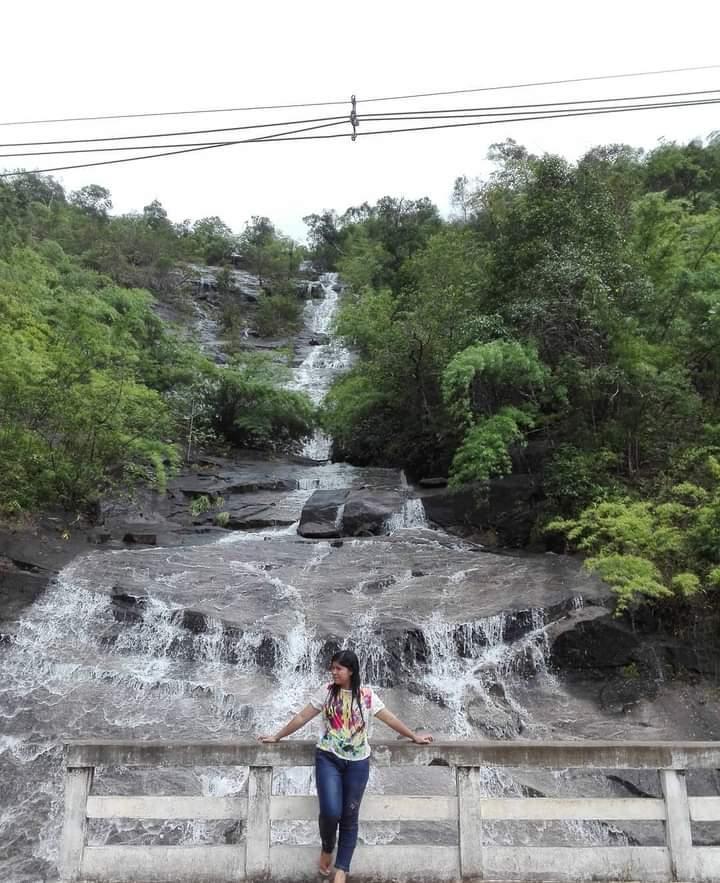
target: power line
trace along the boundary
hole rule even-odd
[[[167,111],[86,116],[45,119],[9,121],[0,122],[0,126],[12,126],[101,121],[121,119],[134,119],[158,117],[213,114],[237,112],[245,112],[294,109],[346,105],[350,103],[348,99],[327,101],[239,107],[196,109],[176,111]]]
[[[468,89],[419,93],[380,98],[358,99],[358,103],[389,101],[412,99],[424,97],[435,97],[514,89],[538,87],[552,85],[561,85],[595,81],[618,79],[715,69],[720,69],[720,64],[710,65],[616,74],[580,77],[576,78],[531,82],[518,83],[500,86],[492,86]]]
[[[96,167],[172,156],[239,144],[265,142],[270,143],[276,138],[276,134],[271,134],[254,138],[206,144],[201,146],[140,156],[131,157],[43,169],[29,170],[22,170],[0,173],[0,178],[4,178],[29,174],[39,174],[50,172]],[[287,135],[340,125],[340,122],[332,122],[319,125],[311,126],[284,133]]]
[[[0,122],[0,126],[34,125],[79,122],[89,122],[119,119],[137,119],[142,118],[242,112],[295,109],[302,108],[338,106],[350,104],[348,99],[238,107],[194,109],[189,110],[97,115],[42,119],[16,120]],[[720,64],[711,64],[658,70],[622,73],[490,86],[473,88],[358,99],[358,103],[369,103],[412,99],[424,97],[434,97],[555,85],[561,85],[617,79],[642,77],[676,73],[684,73],[720,69]]]
[[[484,120],[468,123],[450,123],[433,126],[412,127],[367,131],[357,131],[356,137],[385,134],[398,134],[404,132],[412,132],[436,130],[472,126],[496,125],[501,123],[522,122],[527,122],[539,120],[561,119],[630,111],[636,111],[644,109],[663,109],[667,107],[679,107],[692,106],[692,103],[679,103],[671,105],[645,105],[634,107],[625,107],[594,109],[586,111],[569,111],[561,113],[500,119]],[[280,137],[273,139],[273,143],[285,140],[289,141],[304,140],[321,140],[335,138],[349,137],[348,132],[329,135],[303,136],[295,138],[284,138]],[[699,102],[703,104],[720,104],[720,98]]]
[[[133,135],[122,135],[101,137],[0,143],[0,148],[52,146],[70,144],[91,144],[116,141],[131,141],[155,138],[163,138],[222,133],[257,129],[281,127],[319,122],[342,121],[349,118],[343,115],[316,118],[289,120],[279,122],[251,124],[221,128],[179,131]],[[624,101],[634,101],[716,94],[720,89],[706,89],[686,92],[677,92],[650,94],[635,96],[616,96],[611,98],[579,99],[564,102],[550,101],[533,104],[516,104],[496,106],[456,108],[452,109],[395,111],[395,115],[414,115],[420,113],[436,114],[462,112],[489,111],[498,111],[519,112],[526,108],[549,108],[587,104],[599,104]],[[387,111],[383,113],[363,113],[360,118],[382,118],[387,115]],[[46,151],[44,155],[65,152],[63,151]],[[153,148],[162,148],[170,145],[152,145]],[[88,149],[75,152],[92,152]],[[193,146],[191,145],[171,145],[174,146]],[[19,156],[26,154],[8,154]]]
[[[335,116],[285,121],[210,129],[177,131],[164,133],[155,133],[135,135],[126,135],[86,138],[51,140],[53,141],[37,141],[4,143],[0,144],[0,148],[13,147],[62,145],[63,144],[94,143],[110,141],[131,140],[138,140],[152,138],[178,137],[186,135],[211,134],[265,128],[274,128],[282,126],[296,125],[310,123],[336,121],[343,121],[347,119],[346,115]]]
[[[0,178],[29,174],[36,174],[94,167],[159,158],[242,144],[335,139],[352,137],[350,132],[306,135],[297,133],[340,125],[345,120],[341,120],[282,133],[275,133],[260,137],[214,143],[173,151],[166,151],[154,154],[42,169],[28,170],[0,173]],[[693,106],[698,104],[707,105],[720,104],[720,97],[696,102],[680,102],[663,104],[628,106],[608,108],[594,108],[587,110],[572,109],[558,113],[552,113],[501,119],[475,119],[471,122],[446,123],[438,125],[398,128],[357,132],[357,137],[448,129],[454,128],[493,125],[502,123],[523,122],[570,118],[614,113]],[[405,116],[401,121],[409,121]]]
[[[648,109],[657,109],[700,106],[720,103],[720,97],[717,98],[691,101],[648,103],[629,105],[618,105],[606,108],[592,108],[580,107],[569,110],[567,115],[581,115],[585,113],[608,113]],[[409,121],[443,119],[471,119],[504,117],[511,116],[513,112],[503,113],[476,113],[452,114],[433,113],[429,115],[421,114],[411,116],[391,114],[374,116],[371,122],[392,121]],[[518,119],[533,119],[541,114],[548,114],[557,108],[549,108],[544,111],[517,111],[524,115]],[[506,122],[506,120],[497,118],[496,122]]]
[[[676,92],[631,96],[617,96],[610,98],[578,99],[567,101],[552,101],[530,104],[521,104],[455,108],[442,108],[435,110],[392,111],[397,116],[421,113],[454,113],[482,111],[518,111],[525,108],[549,108],[588,104],[596,104],[632,101],[640,101],[669,98],[680,98],[715,94],[720,93],[720,88],[681,92]],[[386,115],[389,111],[378,113],[363,113],[359,119],[366,119],[380,117]]]
[[[561,102],[553,106],[543,105],[526,105],[510,106],[509,110],[496,110],[488,108],[490,112],[472,113],[476,108],[467,108],[431,111],[401,111],[394,113],[363,115],[358,121],[385,122],[393,121],[404,122],[440,119],[473,119],[505,117],[518,113],[522,114],[521,120],[532,119],[539,114],[541,119],[547,118],[547,114],[568,105],[573,105],[572,109],[574,116],[586,111],[607,112],[701,106],[720,102],[720,98],[686,101],[647,103],[599,108],[581,106],[587,104],[596,104],[595,99],[584,102]],[[164,150],[182,148],[226,146],[243,143],[251,143],[255,140],[281,139],[291,132],[279,132],[262,139],[248,139],[219,142],[195,142],[89,147],[28,152],[0,153],[0,159],[71,154],[83,154],[140,150]],[[689,95],[716,93],[720,90],[708,90],[702,93],[684,93]],[[341,125],[345,117],[329,125]],[[502,119],[496,119],[497,123],[509,121]],[[613,99],[599,99],[605,102]],[[308,129],[323,128],[313,126]],[[682,93],[668,93],[673,95]]]

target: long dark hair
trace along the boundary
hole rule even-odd
[[[351,694],[351,708],[353,702],[357,702],[363,724],[365,727],[365,721],[361,695],[361,681],[359,660],[355,652],[348,649],[337,651],[331,658],[331,665],[336,663],[350,670],[351,674],[350,684]],[[333,700],[337,698],[340,688],[337,684],[331,683],[330,689]]]

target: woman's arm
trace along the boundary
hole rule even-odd
[[[274,743],[293,733],[302,727],[310,720],[319,714],[320,710],[315,708],[312,704],[308,704],[299,712],[275,735],[262,735],[257,737],[258,741],[266,743]]]
[[[414,742],[418,744],[426,744],[433,741],[432,735],[419,735],[411,730],[385,707],[375,715],[376,717],[401,735],[411,739]]]

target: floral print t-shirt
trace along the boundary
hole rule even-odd
[[[329,683],[310,698],[310,704],[322,713],[324,731],[318,740],[317,747],[323,750],[328,751],[345,760],[359,760],[367,758],[371,753],[368,739],[372,717],[385,708],[384,704],[370,687],[360,687],[360,700],[362,704],[362,717],[357,702],[352,700],[351,690],[339,689],[334,698]]]

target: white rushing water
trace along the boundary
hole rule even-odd
[[[306,591],[309,583],[323,580],[328,618],[349,610],[352,624],[340,643],[358,649],[366,682],[381,686],[386,702],[413,726],[432,729],[438,737],[532,734],[533,724],[518,695],[530,678],[538,688],[554,689],[548,669],[544,611],[532,609],[527,624],[509,641],[507,614],[459,621],[453,595],[473,571],[471,550],[454,541],[469,559],[464,569],[437,574],[437,612],[423,619],[391,593],[409,591],[417,578],[410,561],[389,578],[375,574],[395,548],[416,561],[448,550],[425,539],[415,547],[405,539],[428,526],[423,507],[406,489],[405,505],[388,525],[398,546],[371,539],[345,541],[348,549],[370,550],[365,563],[350,574],[350,589],[340,591],[324,573],[333,559],[331,543],[296,540],[296,527],[230,533],[213,548],[228,563],[220,584],[204,558],[183,549],[181,569],[170,567],[177,550],[106,553],[107,558],[75,559],[40,599],[27,608],[0,650],[3,676],[0,680],[0,879],[13,883],[57,880],[56,864],[62,811],[62,741],[76,738],[202,740],[244,738],[273,729],[300,707],[324,679],[329,649],[317,628],[317,601]],[[240,794],[246,785],[245,770],[120,771],[99,770],[96,793]],[[91,825],[91,843],[234,842],[243,835],[236,823],[150,822],[126,823],[114,820]],[[296,372],[294,385],[319,403],[337,374],[350,364],[351,354],[333,339],[312,348]],[[370,785],[374,791],[451,787],[449,771],[436,769],[406,773],[374,769]],[[267,594],[266,608],[251,627],[229,631],[222,618],[225,607],[242,600],[246,579],[256,580]],[[304,499],[315,490],[350,486],[353,468],[330,463],[297,468],[297,492]],[[330,334],[338,303],[337,276],[323,277],[324,299],[308,301],[305,318],[313,334]],[[364,842],[383,843],[408,835],[435,843],[450,835],[440,826],[422,826],[412,835],[396,825],[363,825]],[[147,587],[147,594],[125,608],[112,600],[112,593],[129,591],[107,583],[104,563],[121,562],[129,585]],[[275,788],[291,793],[313,793],[312,770],[285,770],[276,777]],[[277,823],[272,830],[275,841],[317,843],[315,824]],[[188,627],[183,591],[189,589],[199,606],[212,588],[216,614],[204,616],[201,629]],[[516,793],[520,786],[507,776],[488,769],[486,789],[491,794]],[[326,461],[330,441],[318,435],[304,450],[309,459]],[[367,603],[368,592],[389,592],[391,597],[381,616],[379,604]],[[293,566],[292,542],[311,552]],[[279,616],[282,626],[268,631]]]
[[[339,306],[340,287],[337,273],[328,273],[321,276],[320,281],[324,296],[320,299],[309,299],[305,307],[305,325],[320,342],[310,347],[309,352],[295,372],[291,387],[306,393],[316,406],[322,401],[336,377],[348,369],[352,361],[352,354],[340,341],[331,334],[334,320]],[[323,461],[329,459],[332,440],[324,433],[317,431],[304,446],[302,454],[310,460]]]

